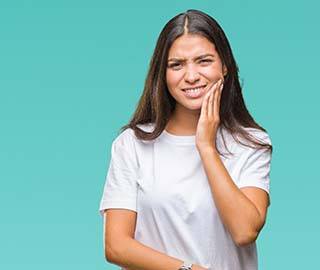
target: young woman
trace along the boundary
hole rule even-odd
[[[228,41],[222,29],[212,17],[198,10],[189,10],[174,17],[166,24],[159,37],[152,57],[143,92],[133,117],[114,140],[111,149],[111,159],[99,211],[104,217],[104,244],[106,260],[125,269],[142,270],[208,269],[221,270],[254,270],[258,267],[257,257],[256,240],[265,223],[269,199],[269,178],[272,148],[270,139],[265,129],[256,123],[246,108],[239,82],[237,66]]]

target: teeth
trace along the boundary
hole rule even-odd
[[[202,87],[198,88],[195,88],[186,90],[186,92],[192,93],[196,93],[196,92],[200,91],[200,89],[204,88]]]

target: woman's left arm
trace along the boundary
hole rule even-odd
[[[235,243],[240,246],[248,244],[255,241],[260,231],[265,223],[268,204],[268,194],[263,189],[252,187],[244,187],[240,189],[235,184],[224,165],[217,151],[213,148],[208,147],[206,148],[202,148],[199,151],[208,180],[214,201],[220,216],[223,222],[229,231]]]
[[[201,112],[197,127],[196,144],[207,176],[214,201],[220,216],[224,224],[230,233],[235,243],[239,246],[245,245],[255,241],[265,222],[269,198],[267,192],[259,188],[249,187],[238,188],[232,179],[224,165],[218,153],[214,144],[218,127],[220,122],[220,113],[219,115],[221,93],[223,88],[223,76],[205,96],[202,103]]]

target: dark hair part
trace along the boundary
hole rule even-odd
[[[230,132],[234,139],[243,145],[250,146],[239,141],[237,135],[253,143],[255,147],[269,149],[272,153],[272,145],[264,143],[251,136],[249,132],[243,128],[255,128],[266,132],[266,130],[256,123],[248,111],[243,98],[238,76],[238,67],[234,58],[230,45],[224,32],[216,20],[207,14],[198,10],[191,9],[177,15],[167,22],[160,34],[153,54],[150,62],[143,92],[141,96],[136,109],[129,123],[120,128],[123,131],[128,128],[133,129],[137,138],[143,140],[152,140],[157,138],[165,128],[170,117],[175,108],[176,101],[171,95],[168,90],[166,82],[166,74],[168,55],[171,46],[176,39],[186,33],[201,35],[214,44],[222,62],[226,66],[227,72],[224,78],[224,92],[222,90],[220,114],[220,125]],[[152,132],[146,132],[137,127],[138,124],[147,124],[153,122],[155,126]],[[225,147],[225,140],[222,134]]]

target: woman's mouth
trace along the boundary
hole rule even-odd
[[[198,98],[202,96],[206,91],[205,92],[206,86],[207,85],[203,85],[198,87],[185,89],[183,91],[186,97],[191,98]]]

